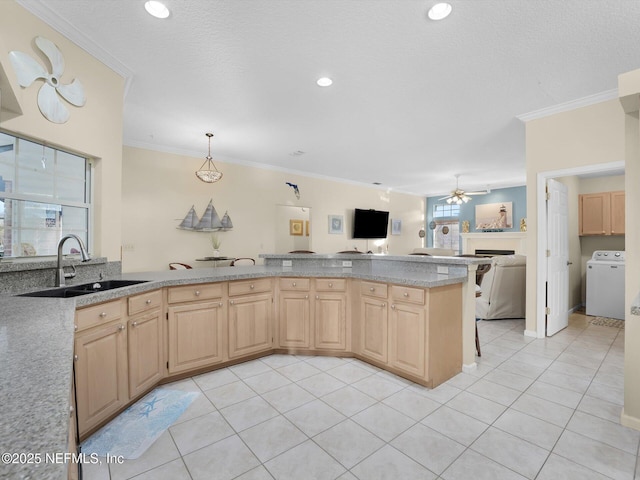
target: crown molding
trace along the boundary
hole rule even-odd
[[[425,193],[418,193],[398,188],[391,187],[383,185],[376,185],[335,177],[318,174],[266,164],[227,157],[216,154],[214,160],[223,163],[233,164],[265,170],[281,172],[294,175],[356,186],[397,193],[425,197]],[[132,140],[125,139],[123,145],[127,147],[135,148],[197,158],[204,158],[203,152],[196,152],[192,150],[175,148],[171,147]]]
[[[44,0],[15,0],[18,4],[91,55],[125,79],[124,97],[126,97],[134,76],[134,72],[91,39],[77,29],[70,23],[58,15],[51,7],[46,4]]]
[[[563,103],[544,108],[516,116],[516,118],[523,122],[527,122],[533,120],[542,118],[560,113],[569,111],[618,98],[618,88],[609,90]]]

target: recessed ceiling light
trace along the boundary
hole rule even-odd
[[[430,8],[428,12],[428,17],[432,20],[441,20],[445,18],[450,14],[452,10],[452,6],[447,3],[437,3]]]
[[[167,7],[162,3],[156,0],[147,0],[144,5],[147,12],[151,15],[157,18],[163,19],[168,17],[170,13]]]
[[[326,87],[332,85],[333,82],[332,79],[331,79],[327,77],[322,77],[317,80],[317,85],[321,86],[322,87]]]

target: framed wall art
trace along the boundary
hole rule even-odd
[[[303,231],[304,221],[302,220],[292,219],[289,221],[290,227],[290,235],[297,236],[301,236],[303,235]]]
[[[344,231],[344,216],[340,215],[328,215],[329,234],[342,234]]]

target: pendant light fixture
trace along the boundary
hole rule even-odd
[[[218,171],[215,165],[212,161],[211,152],[210,154],[211,138],[213,137],[213,133],[205,133],[209,140],[208,154],[205,161],[200,168],[200,169],[195,172],[196,176],[202,181],[206,183],[214,183],[221,179],[223,175],[222,173]]]

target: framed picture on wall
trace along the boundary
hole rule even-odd
[[[302,236],[303,234],[303,227],[304,221],[302,220],[292,219],[289,221],[290,225],[290,235],[297,236]]]
[[[476,230],[500,230],[510,228],[513,226],[513,211],[512,202],[504,202],[502,203],[498,203],[479,205],[475,206],[476,214]]]
[[[401,233],[401,220],[399,219],[392,219],[391,222],[392,229],[391,230],[391,234],[394,235],[400,235]]]
[[[305,235],[308,236],[310,235],[310,221],[308,220],[306,220],[305,225]]]
[[[344,216],[340,215],[328,215],[329,234],[343,234],[344,228]]]

